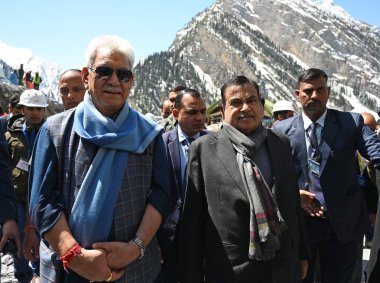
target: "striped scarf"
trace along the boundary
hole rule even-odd
[[[239,170],[247,193],[250,207],[250,221],[249,228],[250,232],[249,251],[248,255],[249,259],[264,261],[272,259],[275,255],[276,251],[280,249],[280,243],[279,239],[282,231],[286,229],[286,225],[281,215],[274,197],[271,191],[266,183],[260,170],[250,157],[254,155],[255,150],[265,141],[267,135],[267,131],[262,125],[256,130],[252,142],[248,137],[229,125],[224,123],[223,128],[236,151]]]

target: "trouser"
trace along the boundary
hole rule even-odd
[[[30,267],[29,265],[29,261],[25,259],[23,254],[21,251],[19,259],[17,256],[14,256],[14,275],[17,280],[22,283],[26,282],[30,282],[34,274],[39,275],[39,262],[32,262]],[[21,244],[21,249],[23,244],[25,235],[25,231],[24,230],[25,226],[26,202],[18,202],[18,226]]]
[[[352,283],[360,283],[362,278],[363,272],[363,267],[362,269],[363,261],[362,263],[363,253],[363,239],[358,239],[357,244],[358,253],[353,272],[352,277]]]
[[[307,276],[302,282],[305,283],[314,283],[316,261],[319,259],[321,283],[351,283],[353,271],[358,254],[358,240],[354,240],[348,243],[344,244],[339,243],[330,223],[328,219],[322,219],[318,218],[306,217],[305,221],[309,236],[311,255]]]

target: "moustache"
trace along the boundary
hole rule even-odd
[[[116,93],[122,93],[122,89],[118,87],[113,87],[107,86],[103,88],[104,93],[105,92]]]
[[[315,104],[320,104],[322,103],[318,100],[312,100],[308,101],[306,105],[309,105],[312,104],[310,105]]]
[[[256,116],[249,114],[242,114],[238,116],[238,120],[248,118],[253,118]]]

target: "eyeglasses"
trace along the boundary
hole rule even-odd
[[[97,78],[101,79],[106,80],[110,79],[114,72],[115,70],[119,82],[124,83],[128,82],[133,79],[133,74],[131,70],[124,68],[118,69],[114,69],[110,67],[104,66],[99,66],[94,69],[89,67],[88,69],[89,69],[95,73]]]

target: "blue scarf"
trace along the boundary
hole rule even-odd
[[[124,105],[116,120],[116,121],[102,115],[95,107],[88,92],[83,102],[79,104],[75,112],[74,123],[74,130],[80,137],[100,147],[90,166],[75,200],[71,213],[69,221],[69,225],[75,237],[80,245],[84,247],[91,247],[92,243],[100,241],[106,241],[109,235],[111,229],[113,218],[113,209],[116,203],[121,186],[122,180],[127,166],[128,158],[128,152],[141,153],[149,146],[152,141],[160,132],[162,127],[146,118],[141,114],[130,108],[127,102]]]

